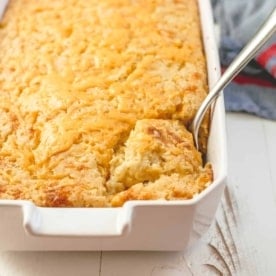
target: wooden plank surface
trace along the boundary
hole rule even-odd
[[[274,249],[276,246],[276,207],[274,193],[276,184],[272,179],[272,172],[275,177],[275,161],[273,162],[272,152],[276,152],[276,143],[275,136],[276,122],[272,122],[251,116],[230,114],[227,120],[228,129],[229,159],[229,180],[233,183],[239,208],[240,223],[239,227],[240,231],[240,236],[246,246],[243,253],[244,257],[250,261],[246,269],[251,272],[250,269],[255,267],[256,273],[247,275],[276,275],[276,264],[274,256]]]
[[[10,252],[0,253],[0,276],[59,275],[71,276],[76,275],[128,276],[149,275],[158,276],[199,275],[226,275],[271,276],[276,275],[276,261],[274,251],[276,247],[276,164],[275,160],[276,152],[276,122],[272,122],[252,116],[237,114],[227,114],[229,176],[228,185],[223,197],[214,222],[206,235],[192,248],[185,252],[77,252],[52,252],[40,253]]]
[[[0,276],[88,276],[99,275],[100,263],[100,252],[91,252],[87,253],[83,252],[2,252],[0,255]]]

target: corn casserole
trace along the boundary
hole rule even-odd
[[[186,129],[207,92],[207,74],[201,36],[197,0],[100,0],[11,0],[1,21],[0,30],[0,199],[25,199],[44,207],[98,207],[121,206],[128,200],[174,199],[190,199],[208,186],[212,180],[211,164],[203,165],[201,153],[194,148],[192,134]],[[207,138],[208,124],[206,119],[202,128],[202,141]]]

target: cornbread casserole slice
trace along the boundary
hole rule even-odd
[[[196,0],[163,0],[147,1],[125,0],[88,0],[84,1],[70,0],[11,0],[0,24],[0,199],[29,199],[39,206],[77,206],[81,207],[98,206],[120,206],[128,199],[187,199],[202,191],[212,180],[211,165],[203,166],[201,156],[194,147],[191,135],[185,128],[192,119],[200,104],[206,95],[207,87],[206,72]],[[203,127],[203,142],[207,136],[207,120]]]

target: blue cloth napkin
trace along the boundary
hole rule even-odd
[[[259,52],[255,58],[224,91],[226,110],[231,111],[248,112],[269,119],[276,120],[276,38],[275,34]],[[220,32],[220,56],[222,69],[226,68],[256,32],[261,25],[271,12],[276,5],[274,0],[212,0],[215,20],[219,26]]]

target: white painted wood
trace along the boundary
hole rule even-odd
[[[70,276],[88,276],[99,275],[100,263],[100,252],[5,252],[0,253],[0,275],[3,276]]]
[[[273,194],[273,201],[276,206],[276,123],[273,121],[264,120],[263,122],[265,135],[266,139],[267,149],[267,155],[269,160],[270,168],[270,172],[271,182]]]
[[[51,275],[79,275],[126,276],[130,275],[135,276],[151,275],[155,276],[202,275],[230,275],[271,276],[276,275],[276,261],[274,252],[276,247],[276,164],[275,160],[276,154],[276,123],[255,117],[242,114],[227,114],[228,151],[229,157],[229,183],[217,213],[216,219],[206,235],[192,248],[186,252],[119,252],[71,253],[67,252],[25,253],[18,253],[12,252],[0,253],[0,276],[17,275],[21,276],[38,275],[46,276]]]
[[[276,209],[274,192],[276,184],[272,182],[272,167],[276,168],[273,159],[272,152],[276,152],[275,134],[276,122],[272,122],[269,124],[266,120],[247,115],[232,114],[227,116],[228,132],[229,158],[229,179],[234,185],[238,203],[240,220],[240,236],[247,246],[243,254],[248,259],[250,258],[251,267],[255,266],[258,273],[255,275],[276,275],[276,263],[274,258],[276,245]]]

